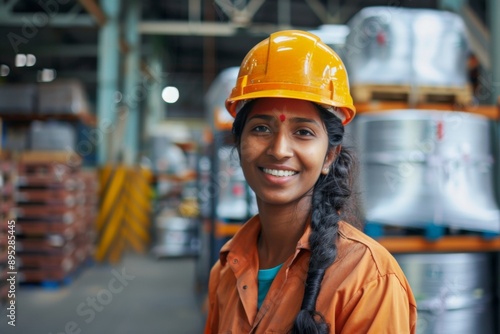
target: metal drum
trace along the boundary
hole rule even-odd
[[[156,217],[155,222],[155,245],[152,251],[158,257],[196,256],[199,250],[198,223],[195,219],[171,215],[167,210],[165,214],[161,214]]]
[[[493,302],[492,261],[490,254],[484,253],[448,253],[446,254],[396,254],[395,257],[408,279],[417,302],[418,315],[417,326],[417,333],[422,334],[468,334],[473,333],[494,334]]]
[[[467,61],[468,51],[465,26],[460,16],[446,11],[426,9],[414,9],[389,6],[365,7],[353,17],[348,23],[350,30],[341,56],[346,62],[351,84],[397,84],[425,86],[465,86],[467,82]]]
[[[500,232],[499,210],[494,197],[493,184],[493,161],[491,151],[491,128],[488,120],[482,116],[459,112],[412,110],[396,110],[359,115],[353,125],[353,129],[361,166],[360,171],[360,181],[366,221],[390,225],[423,228],[429,224],[474,231]]]

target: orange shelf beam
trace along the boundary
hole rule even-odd
[[[444,236],[435,241],[431,241],[422,236],[406,236],[402,237],[382,237],[376,240],[392,253],[408,253],[431,252],[479,252],[500,251],[500,237],[496,237],[489,239],[479,236]]]
[[[241,227],[243,223],[227,223],[219,221],[216,221],[215,230],[215,235],[217,238],[232,237]]]
[[[431,110],[454,111],[459,111],[468,112],[481,115],[493,120],[500,120],[500,106],[490,105],[485,105],[467,106],[455,104],[443,103],[429,103],[412,105],[403,101],[370,101],[372,102],[360,103],[355,103],[355,106],[359,114],[372,112],[387,111],[398,109],[414,109]]]

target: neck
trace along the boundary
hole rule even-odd
[[[261,224],[261,233],[258,240],[259,262],[260,269],[272,268],[286,261],[289,257],[295,253],[297,243],[303,234],[310,214],[310,197],[307,197],[292,206],[287,205],[279,206],[258,202],[260,220]]]

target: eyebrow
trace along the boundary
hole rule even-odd
[[[295,123],[310,123],[314,124],[318,126],[320,126],[320,124],[315,120],[309,118],[299,117],[294,117],[289,119]]]
[[[301,117],[293,117],[288,119],[294,123],[311,123],[320,126],[320,124],[315,120],[309,118]],[[249,120],[254,119],[261,119],[267,121],[271,121],[275,120],[275,117],[271,115],[258,114],[250,117]]]

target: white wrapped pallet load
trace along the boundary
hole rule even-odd
[[[343,52],[351,84],[383,84],[429,86],[464,86],[468,84],[467,73],[467,59],[469,50],[466,35],[465,25],[461,17],[456,14],[446,11],[427,9],[417,9],[386,6],[377,6],[363,8],[348,23],[350,31],[346,41],[346,48]]]
[[[75,114],[86,113],[90,112],[86,93],[82,84],[76,80],[59,80],[51,82],[39,84],[38,89],[39,89],[38,108],[39,113],[45,115]]]
[[[6,84],[4,85],[0,85],[0,114],[17,114],[30,115],[36,113],[36,103],[37,87],[33,84]]]
[[[366,221],[395,226],[424,228],[429,224],[470,231],[478,231],[500,233],[500,213],[495,198],[493,186],[493,160],[491,144],[492,138],[489,120],[479,115],[461,112],[420,110],[391,110],[393,111],[373,112],[359,115],[353,123],[356,142],[361,164],[360,175]]]

